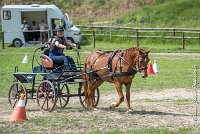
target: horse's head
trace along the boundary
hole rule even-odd
[[[136,60],[136,65],[138,69],[141,74],[142,77],[145,78],[148,76],[147,72],[147,68],[149,60],[148,53],[149,55],[150,50],[146,51],[140,48],[138,48],[138,54]]]

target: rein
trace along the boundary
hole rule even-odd
[[[110,77],[124,76],[128,76],[135,75],[136,73],[141,71],[147,69],[147,67],[139,67],[139,56],[137,56],[137,59],[133,62],[137,64],[135,65],[136,64],[132,65],[128,62],[128,61],[123,58],[123,55],[126,53],[122,51],[119,50],[118,52],[120,51],[120,54],[117,53],[116,50],[113,52],[118,58],[117,62],[116,64],[115,69],[112,73],[112,59],[111,60],[109,55],[108,60],[109,58],[108,63],[108,67],[104,67],[103,69],[105,69],[109,69],[110,71],[111,72],[106,75],[97,77],[96,79],[98,78],[102,78],[112,76]],[[132,69],[131,71],[123,72],[122,71],[121,60],[122,60],[129,65]],[[107,52],[107,51],[105,52],[98,52],[100,55],[97,56],[93,63],[90,67],[90,68],[91,69],[86,72],[91,71],[92,71],[92,68],[96,62],[98,58],[100,58],[101,55]],[[118,65],[118,61],[120,61],[120,66],[119,64],[120,71],[116,71],[117,65]],[[101,70],[103,70],[101,69],[100,69],[97,71],[93,71],[96,72],[97,72]],[[109,65],[109,61],[110,63],[111,65]],[[111,57],[113,58],[115,56]]]

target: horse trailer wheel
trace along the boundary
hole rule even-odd
[[[25,102],[25,106],[27,102],[27,94],[25,86],[20,82],[14,82],[10,87],[8,95],[8,100],[10,104],[11,108],[14,108],[17,104],[20,98],[21,93],[25,94],[24,100]]]
[[[79,88],[78,91],[80,102],[83,107],[83,108],[87,109],[87,106],[85,97],[84,93],[84,89],[82,89],[82,84],[79,84]],[[95,95],[94,105],[96,108],[99,102],[100,95],[99,88],[97,88],[97,90],[96,88],[94,93]]]
[[[45,80],[40,83],[36,92],[36,97],[37,103],[40,108],[42,111],[46,111],[51,112],[53,110],[56,103],[56,97],[54,85],[49,81],[47,80]]]
[[[12,45],[16,47],[21,47],[22,45],[22,41],[19,39],[14,39]]]
[[[56,106],[60,108],[62,108],[66,107],[67,103],[68,105],[69,100],[69,96],[66,95],[69,95],[70,91],[69,93],[69,88],[67,84],[58,84],[57,93],[57,98],[56,96],[57,99]]]

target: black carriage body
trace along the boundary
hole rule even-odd
[[[20,72],[17,72],[13,73],[14,77],[19,81],[22,83],[33,83],[37,74],[36,73],[32,73]]]

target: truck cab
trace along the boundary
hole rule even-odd
[[[41,37],[40,32],[45,32],[46,34],[47,39],[52,36],[56,34],[54,30],[57,24],[58,25],[62,25],[64,28],[64,37],[74,43],[81,44],[81,40],[82,36],[80,29],[71,23],[67,14],[63,14],[62,12],[57,6],[53,5],[43,5],[33,4],[31,5],[6,5],[1,8],[1,10],[2,32],[4,33],[4,42],[13,44],[13,46],[19,47],[23,45],[27,46],[30,44],[37,44],[41,43]],[[40,29],[36,30],[32,30],[32,24],[34,20],[37,26],[39,26],[39,25],[43,19],[44,23],[48,25],[48,27],[45,31],[41,31]],[[25,20],[29,27],[29,30],[26,32],[28,36],[25,36],[24,32],[21,27],[23,23]],[[33,34],[37,34],[37,38],[33,38]]]

